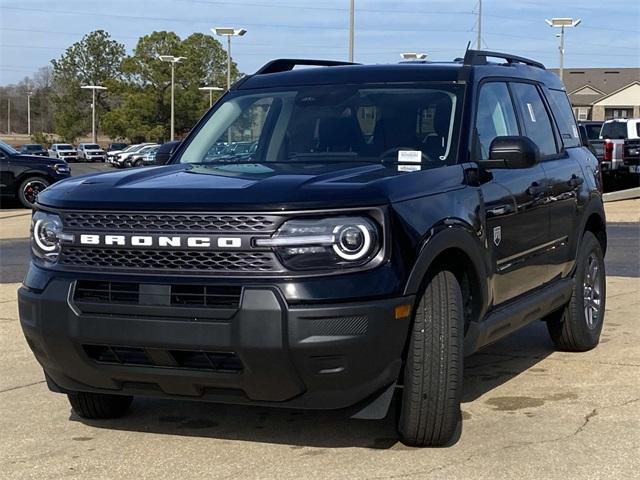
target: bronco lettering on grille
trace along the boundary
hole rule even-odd
[[[242,237],[226,237],[213,235],[203,236],[171,235],[172,236],[152,235],[128,235],[98,234],[80,234],[78,242],[79,245],[88,246],[120,246],[154,248],[175,248],[200,249],[204,248],[225,249],[246,249],[250,248],[250,238],[246,236]]]

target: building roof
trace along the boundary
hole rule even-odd
[[[632,84],[640,79],[640,68],[612,68],[584,68],[564,69],[563,76],[563,80],[571,101],[573,105],[589,105],[603,98]],[[558,73],[558,69],[552,69],[553,73]]]

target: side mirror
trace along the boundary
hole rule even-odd
[[[530,138],[523,136],[501,136],[494,139],[491,143],[489,151],[489,160],[479,162],[489,168],[516,169],[523,169],[535,166],[540,160],[540,153],[538,147]]]

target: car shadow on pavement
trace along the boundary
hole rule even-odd
[[[347,411],[309,411],[217,404],[198,402],[144,398],[136,398],[129,413],[125,417],[115,420],[96,421],[83,419],[71,412],[70,420],[98,428],[149,433],[287,445],[294,449],[307,447],[331,448],[408,449],[398,441],[395,425],[397,398],[385,419],[379,421],[349,420]],[[538,322],[466,359],[463,402],[469,402],[534,366],[553,351],[551,342],[546,336],[546,329],[542,322]]]

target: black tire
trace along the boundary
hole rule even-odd
[[[29,208],[33,208],[34,204],[37,199],[37,195],[43,190],[50,185],[50,181],[42,177],[35,176],[29,177],[22,181],[19,186],[17,192],[17,198],[24,207]]]
[[[549,333],[557,348],[561,350],[579,352],[593,349],[598,345],[601,331],[603,327],[606,302],[606,280],[603,253],[601,245],[592,232],[586,231],[583,236],[576,261],[576,267],[572,297],[565,307],[546,318]],[[596,282],[597,287],[588,285],[592,282]],[[597,304],[597,312],[593,310]],[[595,265],[596,270],[593,274]]]
[[[403,443],[414,446],[445,446],[452,440],[460,420],[460,408],[463,380],[463,338],[464,334],[463,301],[460,287],[454,275],[448,271],[440,271],[429,277],[423,294],[416,309],[414,322],[409,344],[404,373],[404,385],[401,408],[399,415],[398,428]]]
[[[133,166],[138,168],[143,166],[143,160],[141,159],[139,159],[135,161]]]
[[[133,397],[131,396],[91,393],[85,392],[67,393],[68,400],[74,412],[81,417],[89,419],[108,419],[120,417],[126,413],[132,403]]]

